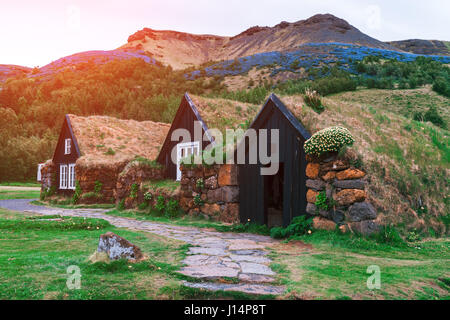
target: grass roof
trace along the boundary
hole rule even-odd
[[[85,165],[108,164],[112,165],[129,161],[138,156],[153,160],[157,157],[158,153],[170,127],[169,124],[147,121],[123,120],[106,116],[96,116],[82,117],[74,115],[69,115],[74,134],[77,140],[81,153],[81,157],[77,160],[77,164]]]
[[[257,114],[261,107],[260,105],[255,105],[232,100],[217,98],[209,98],[192,95],[189,95],[197,108],[202,118],[209,129],[218,128],[221,132],[225,132],[225,129],[235,129],[239,127],[239,125],[243,124],[247,121],[251,123]]]

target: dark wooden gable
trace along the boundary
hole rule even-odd
[[[78,144],[71,125],[70,118],[67,114],[65,117],[60,133],[53,157],[53,163],[58,165],[59,164],[65,164],[74,163],[81,155]],[[65,139],[71,138],[71,153],[67,155],[65,153]]]
[[[281,101],[273,93],[267,100],[250,127],[257,130],[262,129],[267,129],[269,134],[268,149],[270,150],[271,137],[270,134],[270,129],[278,129],[280,142],[279,149],[279,156],[280,168],[283,167],[283,217],[283,225],[287,226],[294,217],[305,213],[306,205],[306,160],[303,146],[306,140],[310,139],[310,134]],[[248,164],[248,156],[245,164],[239,164],[240,208],[240,216],[243,223],[250,221],[262,224],[267,224],[267,212],[266,203],[267,199],[265,181],[268,181],[259,173],[262,166],[258,159],[258,164]],[[248,151],[248,146],[246,146],[246,154]]]
[[[160,152],[157,158],[157,162],[165,166],[166,170],[166,177],[173,179],[176,179],[176,165],[171,160],[171,155],[172,149],[182,140],[176,141],[171,141],[171,136],[173,131],[180,128],[184,128],[190,132],[192,141],[194,138],[194,121],[200,121],[202,128],[202,136],[208,129],[192,99],[189,97],[188,93],[185,93],[167,135]],[[209,141],[201,141],[201,148],[202,150],[214,140],[208,134]]]

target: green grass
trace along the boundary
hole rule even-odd
[[[0,190],[0,200],[11,199],[34,199],[39,198],[40,194],[40,191],[25,191],[19,190],[21,191],[11,190]]]
[[[55,204],[50,202],[45,202],[36,200],[31,202],[31,204],[45,206],[46,206],[69,209],[110,209],[115,207],[115,205],[113,204],[79,204],[75,205],[71,204],[58,204],[60,203]]]
[[[181,284],[181,280],[195,280],[177,273],[188,246],[184,243],[148,233],[117,229],[104,220],[53,216],[39,217],[0,209],[0,244],[3,248],[0,252],[0,299],[185,299],[234,298],[253,299],[257,297],[243,294],[219,292],[214,293],[196,289],[185,288]],[[87,258],[96,250],[99,236],[108,231],[112,231],[138,245],[149,258],[142,262],[133,264],[123,260],[106,263],[90,263]],[[66,285],[67,277],[66,269],[73,264],[81,268],[81,290],[69,290]]]
[[[26,187],[41,187],[41,185],[40,183],[32,182],[0,182],[0,186],[9,186]]]
[[[295,238],[313,246],[313,250],[308,250],[300,246],[291,245],[288,250],[273,251],[271,255],[274,261],[271,267],[278,272],[278,282],[287,286],[287,297],[297,297],[305,296],[316,299],[389,299],[449,299],[449,283],[450,271],[448,267],[450,260],[450,248],[448,239],[442,239],[418,242],[404,246],[395,246],[377,243],[369,239],[333,232],[321,232]],[[366,283],[368,277],[367,268],[372,265],[380,266],[381,276],[381,288],[369,290]]]
[[[120,210],[115,209],[105,213],[109,215],[130,218],[137,220],[149,221],[161,223],[202,228],[213,228],[221,232],[253,233],[256,234],[269,235],[270,231],[267,227],[254,224],[235,224],[233,225],[224,223],[217,221],[211,221],[207,220],[202,217],[191,217],[187,215],[184,215],[171,218],[158,214],[154,211],[149,212],[130,210]]]

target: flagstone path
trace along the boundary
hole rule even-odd
[[[269,237],[260,235],[240,233],[225,233],[198,228],[172,225],[147,221],[140,221],[121,217],[117,217],[105,214],[109,209],[66,209],[32,205],[29,199],[19,199],[15,200],[0,200],[0,207],[16,211],[29,212],[45,215],[61,215],[104,219],[117,227],[153,233],[173,239],[180,240],[193,245],[189,249],[187,256],[183,261],[184,265],[179,272],[185,275],[205,281],[192,283],[194,282],[182,281],[185,286],[210,290],[236,291],[254,294],[263,294],[278,295],[283,293],[285,288],[281,286],[270,285],[274,280],[275,273],[270,267],[271,259],[267,257],[268,252],[265,248],[275,241]],[[231,278],[233,283],[214,282],[215,279]]]

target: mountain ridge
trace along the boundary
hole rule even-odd
[[[392,50],[399,50],[392,46],[369,36],[365,34],[344,20],[329,14],[317,14],[307,19],[294,22],[283,21],[272,27],[262,26],[254,26],[232,37],[205,34],[199,35],[176,31],[145,28],[129,36],[127,44],[123,45],[119,49],[142,50],[150,54],[163,63],[175,69],[182,69],[212,61],[229,60],[263,52],[286,51],[294,49],[302,44],[320,42],[320,43],[337,42],[361,45],[376,48]]]

